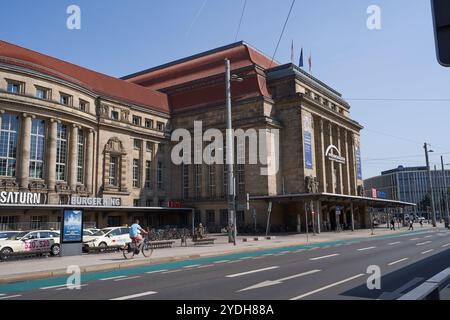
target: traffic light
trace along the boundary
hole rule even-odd
[[[440,64],[446,67],[450,67],[450,0],[431,0],[433,18],[436,44],[437,58]]]

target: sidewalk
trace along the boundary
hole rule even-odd
[[[371,235],[371,230],[358,230],[354,232],[348,231],[337,233],[322,233],[316,236],[309,234],[286,235],[277,235],[273,240],[265,240],[253,241],[253,237],[246,237],[251,240],[243,243],[242,236],[238,237],[237,246],[229,245],[227,236],[217,235],[216,245],[200,246],[195,246],[188,240],[188,247],[181,247],[180,239],[175,243],[173,248],[161,249],[155,249],[150,259],[139,257],[132,260],[125,260],[120,252],[84,255],[80,257],[58,257],[5,262],[0,262],[0,283],[8,283],[66,275],[67,266],[78,265],[83,273],[112,270],[138,266],[155,264],[207,257],[269,249],[281,248],[294,246],[313,245],[324,243],[357,239],[399,235],[408,233],[407,228],[394,231],[383,228],[374,229],[374,235]],[[425,224],[423,228],[415,228],[414,232],[429,231],[434,229]]]

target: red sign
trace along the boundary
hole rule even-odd
[[[176,201],[169,201],[168,206],[170,208],[182,208],[181,203],[182,202]]]
[[[372,189],[372,198],[377,198],[378,197],[377,194],[377,189],[373,188]]]

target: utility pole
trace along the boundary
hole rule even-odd
[[[434,195],[432,187],[432,183],[431,172],[430,168],[429,157],[428,145],[426,142],[424,145],[426,162],[428,178],[428,189],[431,196],[431,200],[432,218],[432,223],[433,227],[437,227],[436,222],[436,213],[434,205]]]
[[[449,218],[449,213],[448,194],[448,186],[446,174],[444,166],[444,162],[443,157],[442,155],[441,157],[442,175],[444,191],[445,211],[445,227],[448,228],[449,228],[450,225],[448,224],[450,223]]]
[[[228,174],[228,208],[229,216],[228,214],[229,234],[229,243],[234,243],[236,246],[236,227],[235,223],[236,219],[234,218],[236,213],[235,198],[234,162],[234,149],[233,142],[232,123],[231,100],[231,68],[229,59],[225,59],[226,79],[226,105],[227,119],[226,142],[226,162]]]

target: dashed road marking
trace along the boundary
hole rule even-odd
[[[357,249],[359,251],[365,251],[377,248],[374,246],[365,248]]]
[[[241,257],[243,258],[239,258],[239,260],[244,260],[252,258],[250,257]]]
[[[220,260],[222,261],[217,261],[213,263],[215,264],[226,263],[230,261],[231,260]]]
[[[435,250],[434,249],[430,249],[430,250],[425,251],[420,254],[426,254],[431,252]]]
[[[408,258],[404,258],[390,263],[389,262],[388,266],[391,266],[402,262],[408,260]]]
[[[197,268],[198,269],[200,269],[215,266],[213,264],[209,264],[207,265],[202,265]]]
[[[418,238],[412,238],[414,239],[410,239],[410,241],[415,241],[420,239]]]
[[[228,275],[225,277],[229,278],[233,278],[250,274],[257,273],[265,271],[267,271],[280,268],[279,266],[271,266],[273,267],[269,267],[261,269],[251,270],[249,271],[236,274]]]
[[[89,285],[87,284],[83,284],[78,286],[74,285],[68,285],[64,287],[56,289],[56,291],[69,290],[71,290],[81,288]]]
[[[450,243],[446,244],[442,246],[444,248],[450,246]]]
[[[324,259],[333,257],[341,255],[339,254],[329,254],[331,255],[322,256],[314,258],[310,258],[309,260],[314,261]]]
[[[195,265],[190,265],[182,267],[185,269],[192,268],[193,268],[201,266],[202,265],[197,264]]]
[[[112,299],[109,300],[128,300],[133,299],[150,295],[153,295],[157,293],[158,292],[151,291],[147,291],[149,292],[145,292],[137,294],[126,296],[121,297]]]
[[[123,275],[122,276],[118,276],[105,278],[99,279],[99,281],[105,281],[118,279],[127,277]]]
[[[47,290],[59,288],[65,287],[68,285],[66,284],[62,285],[58,285],[54,286],[43,287],[39,289],[41,290]]]
[[[423,238],[430,238],[434,236],[432,235],[428,235],[430,236],[426,236]]]
[[[402,242],[395,242],[387,244],[391,246],[392,245],[400,244]]]
[[[166,269],[162,269],[164,270],[160,270],[154,271],[146,272],[146,274],[153,274],[162,272],[169,271]]]
[[[417,243],[416,246],[420,246],[425,245],[433,242],[431,241],[425,241],[427,242]]]
[[[183,270],[179,269],[175,269],[177,270],[171,270],[163,272],[162,273],[162,274],[166,274],[179,272]]]
[[[9,296],[4,296],[0,297],[0,300],[12,299],[14,298],[21,297],[21,295],[13,295]]]
[[[356,279],[361,277],[365,275],[366,274],[359,274],[354,276],[335,283],[325,286],[315,290],[309,292],[290,299],[291,300],[298,300],[302,299],[306,297],[325,290],[331,288],[345,283]]]
[[[114,280],[116,282],[130,280],[140,278],[140,276],[132,276],[134,277],[130,277],[122,278]]]

